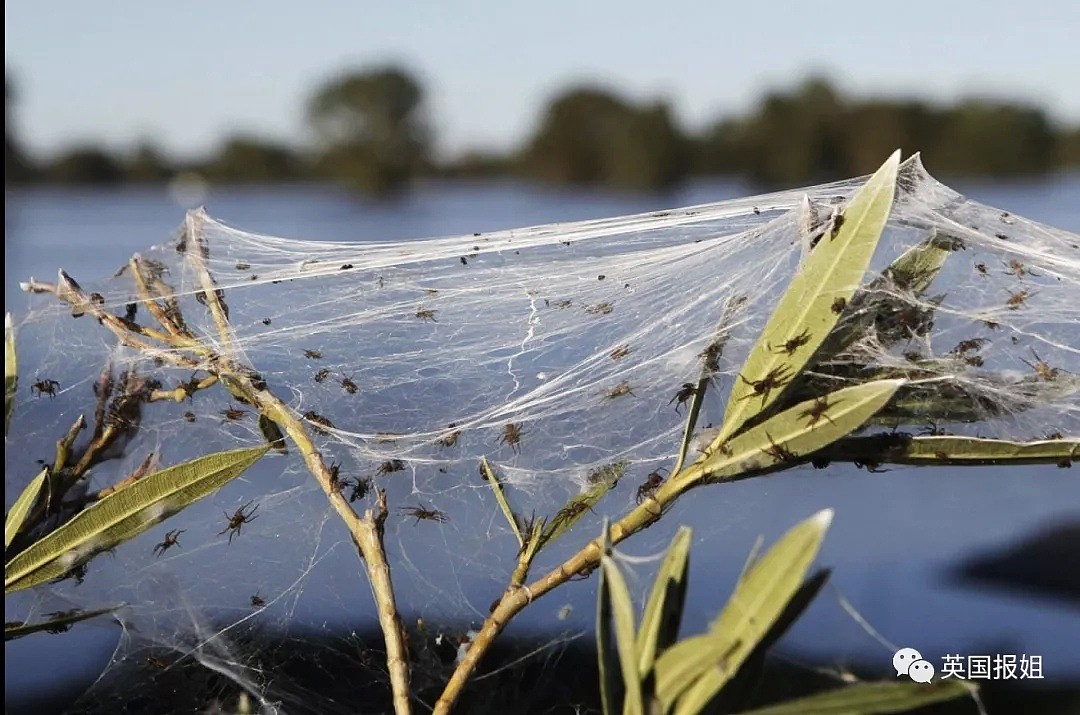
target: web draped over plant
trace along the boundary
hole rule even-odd
[[[550,563],[598,533],[600,518],[627,512],[647,474],[671,466],[680,448],[689,402],[683,388],[712,377],[696,426],[718,426],[740,366],[795,272],[817,241],[830,241],[830,217],[863,182],[854,180],[735,201],[612,219],[406,242],[335,243],[289,240],[248,233],[193,211],[174,240],[146,249],[140,259],[169,289],[188,328],[215,350],[239,356],[306,424],[359,510],[383,487],[391,509],[385,536],[401,612],[412,631],[414,621],[479,624],[488,608],[474,597],[480,583],[495,596],[513,567],[516,543],[477,467],[487,457],[520,515],[551,515],[602,475],[618,475],[617,485],[544,561]],[[877,376],[905,376],[913,381],[861,434],[936,432],[1031,442],[1080,432],[1080,237],[972,202],[928,176],[915,158],[902,167],[894,208],[859,295],[836,309],[861,338],[813,365],[796,389],[812,394]],[[192,708],[243,690],[256,701],[292,712],[349,712],[351,703],[310,691],[274,667],[265,632],[282,651],[316,632],[326,662],[356,666],[356,687],[379,677],[380,655],[366,654],[358,632],[374,628],[373,607],[354,547],[292,445],[286,455],[272,453],[229,486],[89,564],[86,572],[22,598],[31,613],[63,605],[88,609],[119,603],[124,635],[112,662],[85,702],[85,710],[138,711],[132,684],[113,677],[137,666],[157,678],[177,678],[176,697]],[[208,373],[163,364],[158,354],[125,347],[91,317],[77,317],[52,295],[40,295],[29,315],[16,316],[22,380],[6,456],[8,502],[36,472],[78,415],[93,416],[101,371],[159,382],[158,390],[172,390]],[[135,472],[149,456],[164,467],[209,452],[265,442],[256,411],[216,384],[181,400],[146,403],[113,458],[98,464],[78,490],[92,493]],[[127,268],[111,278],[82,275],[70,264],[64,269],[115,314],[153,326]],[[208,248],[207,266],[228,308],[229,340],[220,338],[190,255],[196,239]],[[907,250],[929,244],[948,254],[939,269],[906,280],[887,269]],[[437,635],[421,630],[410,637],[415,679],[443,680],[447,662],[425,652]],[[228,516],[248,503],[258,516],[229,539]],[[28,390],[34,380],[56,380],[55,396]],[[181,529],[176,545],[154,552],[172,529]],[[876,300],[895,306],[867,322]]]

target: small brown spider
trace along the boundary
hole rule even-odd
[[[564,522],[574,520],[587,510],[591,510],[590,505],[583,501],[576,501],[568,504],[561,509],[552,519],[552,523]]]
[[[677,414],[683,405],[697,395],[698,389],[696,385],[692,383],[683,383],[681,388],[677,391],[674,397],[669,401],[668,406],[677,401],[675,410]]]
[[[328,378],[332,371],[328,368],[321,368],[315,373],[314,378],[315,382],[320,383],[324,382]]]
[[[1052,368],[1049,364],[1042,360],[1032,348],[1031,350],[1036,362],[1032,363],[1022,358],[1019,359],[1033,369],[1038,377],[1045,381],[1052,381],[1057,379],[1060,369],[1056,368]]]
[[[328,434],[327,430],[335,428],[333,424],[329,419],[322,416],[312,410],[303,413],[303,417],[314,425],[313,429],[320,434]]]
[[[808,417],[807,425],[813,429],[822,418],[835,425],[835,423],[826,411],[837,403],[835,402],[829,402],[827,396],[819,396],[815,400],[813,405],[800,413],[798,417]]]
[[[564,309],[570,307],[572,304],[572,300],[565,299],[557,301],[553,304],[556,309]]]
[[[356,394],[358,390],[358,386],[356,384],[351,378],[347,377],[343,377],[340,381],[340,385],[345,392],[349,394]]]
[[[605,395],[606,399],[615,399],[621,396],[628,395],[634,395],[628,381],[623,381],[606,392]]]
[[[240,533],[242,525],[255,520],[259,516],[253,516],[259,505],[257,504],[249,511],[245,511],[253,503],[250,501],[236,510],[231,517],[226,511],[224,513],[228,521],[227,527],[217,534],[220,536],[229,533],[229,544],[235,536]]]
[[[61,386],[58,381],[50,379],[38,379],[30,386],[31,394],[37,393],[38,397],[47,394],[54,399],[57,389]]]
[[[1025,302],[1029,295],[1028,291],[1024,290],[1016,293],[1010,293],[1010,295],[1006,302],[1008,309],[1013,310],[1018,310]]]
[[[831,312],[838,315],[842,313],[845,309],[847,304],[846,298],[842,297],[835,298],[830,307]]]
[[[770,435],[766,433],[767,438],[771,446],[764,449],[764,453],[772,457],[777,462],[787,462],[794,461],[798,455],[792,452],[785,447],[783,443],[778,444],[774,442]]]
[[[261,608],[266,606],[265,600],[257,593],[251,596],[250,601],[251,607],[256,608]]]
[[[305,358],[311,359],[315,360],[322,359],[323,356],[321,352],[316,350],[304,349],[303,351]]]
[[[985,263],[980,263],[975,264],[974,266],[978,273],[984,276],[988,275],[988,269]]]
[[[415,524],[418,524],[420,520],[430,520],[442,523],[447,521],[447,516],[442,512],[431,508],[427,508],[422,505],[414,507],[402,507],[401,511],[408,515],[416,518]]]
[[[152,655],[148,655],[145,660],[146,665],[158,669],[165,669],[169,666],[166,662]]]
[[[446,426],[450,431],[435,441],[437,445],[447,447],[453,447],[456,443],[460,435],[460,430],[455,429],[456,423],[451,422]]]
[[[370,479],[362,478],[358,478],[354,481],[352,490],[349,497],[349,501],[353,502],[366,496],[370,489],[371,485]]]
[[[757,396],[761,396],[763,405],[767,400],[772,390],[781,388],[792,380],[793,374],[789,365],[783,364],[769,371],[761,380],[749,381],[740,374],[739,376],[742,381],[753,388],[753,392],[739,399],[747,399]]]
[[[861,461],[857,460],[853,462],[855,467],[860,469],[865,468],[870,473],[883,473],[891,470],[881,469],[881,462],[872,460],[868,461]]]
[[[242,420],[246,414],[246,410],[231,407],[221,411],[225,418],[223,421],[235,421]]]
[[[438,322],[435,317],[437,310],[423,308],[421,307],[416,311],[415,316],[425,322],[429,320],[433,322]]]
[[[636,503],[640,504],[647,498],[651,497],[656,490],[663,482],[664,477],[661,475],[661,471],[667,471],[666,468],[661,468],[648,474],[646,480],[637,489],[635,496]]]
[[[791,355],[801,347],[805,345],[810,341],[812,336],[809,330],[807,329],[798,335],[786,341],[781,345],[775,348],[771,344],[767,344],[768,349],[773,352]]]
[[[339,494],[343,492],[345,487],[348,483],[348,479],[341,479],[339,476],[340,465],[336,462],[334,462],[329,465],[328,469],[330,476],[330,492]]]
[[[612,350],[610,354],[610,359],[617,360],[629,354],[630,350],[629,346],[624,344],[619,346]]]
[[[1013,259],[1003,264],[1009,269],[1004,273],[1007,275],[1013,275],[1020,279],[1027,275],[1038,277],[1038,274],[1031,271],[1021,262],[1015,259]]]
[[[504,427],[496,444],[504,444],[510,446],[515,453],[520,453],[520,441],[523,434],[521,423],[507,423]]]
[[[194,412],[186,411],[183,416],[186,421],[191,423],[195,422],[197,418]]]
[[[589,314],[595,314],[604,315],[612,313],[614,309],[614,304],[611,302],[604,302],[594,306],[590,306],[586,308],[585,312]]]
[[[961,341],[949,354],[960,356],[964,356],[966,353],[979,350],[986,344],[990,342],[987,338],[975,338]]]
[[[376,472],[377,477],[395,472],[404,470],[406,463],[400,459],[391,459],[381,463]]]
[[[185,533],[186,530],[172,530],[167,532],[163,541],[155,546],[152,552],[155,556],[159,557],[163,554],[170,548],[175,545],[179,547],[178,538],[180,534]]]

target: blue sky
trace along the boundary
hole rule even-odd
[[[719,115],[746,110],[765,89],[787,87],[812,72],[827,73],[851,93],[917,96],[937,100],[973,95],[1027,100],[1041,104],[1059,121],[1080,123],[1080,3],[983,0],[876,2],[724,3],[681,0],[647,3],[626,0],[505,2],[292,2],[231,0],[170,2],[22,2],[5,3],[6,66],[21,92],[16,117],[21,136],[34,151],[49,151],[82,140],[104,141],[120,149],[141,138],[153,138],[171,152],[190,156],[209,149],[229,131],[246,129],[271,138],[304,141],[303,103],[320,81],[344,68],[398,60],[416,73],[426,84],[430,111],[444,155],[472,147],[508,148],[528,135],[547,97],[574,80],[600,80],[634,97],[668,97],[687,128],[698,128]]]

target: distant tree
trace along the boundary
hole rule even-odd
[[[684,177],[688,168],[687,142],[673,122],[668,105],[660,103],[644,107],[635,106],[603,88],[579,87],[568,90],[552,100],[524,154],[522,162],[525,173],[546,181],[580,183],[600,183],[621,188],[650,189],[669,186]]]
[[[316,168],[323,175],[344,181],[362,191],[379,194],[402,190],[414,176],[429,164],[430,136],[423,114],[423,89],[415,78],[400,68],[388,67],[364,72],[349,73],[332,80],[317,91],[308,105],[308,118],[319,140],[321,149]]]
[[[237,183],[252,182],[256,183],[288,181],[295,180],[301,176],[301,161],[294,151],[285,145],[268,141],[248,135],[239,135],[227,139],[216,154],[210,159],[205,168],[205,175],[212,181]]]
[[[11,77],[5,75],[5,184],[15,184],[22,183],[34,178],[36,171],[14,133],[13,108],[18,96]]]
[[[81,146],[64,151],[45,167],[46,178],[59,183],[82,184],[114,184],[124,180],[125,172],[122,162],[111,154],[100,148],[92,146]]]
[[[158,149],[148,142],[144,142],[139,144],[127,159],[124,167],[126,180],[136,183],[155,183],[167,181],[175,173],[174,169]]]
[[[1049,119],[1042,110],[1017,104],[971,100],[962,103],[946,111],[942,119],[942,125],[933,145],[928,148],[929,156],[928,165],[943,173],[974,175],[999,175],[1043,172],[1053,167],[1056,137]]]
[[[1080,127],[1074,127],[1074,128],[1062,131],[1057,143],[1056,152],[1058,165],[1067,168],[1080,168]]]

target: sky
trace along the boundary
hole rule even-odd
[[[120,150],[148,138],[178,157],[193,157],[213,149],[227,133],[241,131],[292,142],[308,141],[303,106],[319,84],[342,70],[400,62],[422,80],[441,155],[451,156],[472,148],[509,149],[529,136],[548,98],[571,82],[598,81],[637,99],[667,98],[687,129],[698,129],[719,117],[748,110],[765,90],[789,88],[812,73],[825,74],[855,96],[909,96],[944,102],[969,95],[1029,101],[1045,107],[1056,121],[1080,124],[1080,3],[1059,1],[941,0],[802,2],[797,3],[592,0],[415,2],[217,1],[91,3],[67,0],[38,3],[26,1],[5,3],[6,70],[19,91],[14,117],[19,135],[32,151],[48,153],[82,141],[102,142]]]

